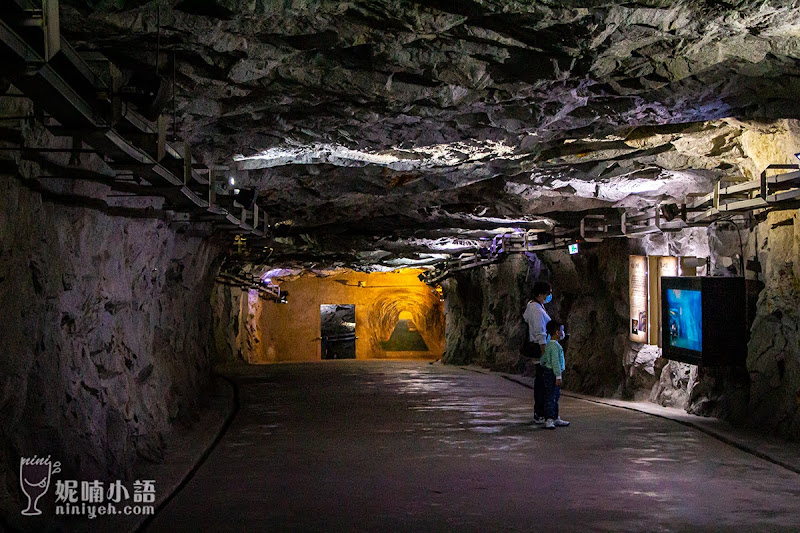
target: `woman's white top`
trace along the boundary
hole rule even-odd
[[[543,345],[547,343],[546,325],[551,319],[544,308],[542,304],[534,301],[527,304],[523,317],[528,325],[528,340],[537,344]]]

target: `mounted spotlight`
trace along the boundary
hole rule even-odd
[[[661,213],[664,219],[668,222],[672,221],[681,214],[681,208],[677,204],[672,203],[661,205]]]
[[[240,204],[246,209],[252,209],[257,199],[258,195],[258,191],[254,189],[235,189],[234,200]]]
[[[746,269],[752,272],[757,273],[762,273],[762,267],[759,261],[757,256],[753,256],[755,258],[747,260],[746,265]]]

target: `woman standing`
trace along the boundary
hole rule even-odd
[[[548,282],[535,282],[533,289],[533,297],[527,305],[523,316],[528,328],[528,333],[523,353],[535,367],[534,374],[534,423],[541,424],[545,422],[545,402],[544,393],[543,370],[539,363],[547,342],[546,324],[551,320],[543,305],[552,301],[552,287]]]

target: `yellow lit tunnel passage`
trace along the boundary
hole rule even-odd
[[[321,305],[355,305],[355,359],[417,358],[434,359],[441,357],[444,347],[445,319],[439,293],[417,279],[420,271],[408,269],[403,271],[368,273],[348,271],[338,271],[325,275],[309,273],[279,281],[281,289],[289,294],[287,303],[262,302],[252,313],[254,339],[249,344],[248,362],[265,363],[291,361],[313,361],[322,360]]]

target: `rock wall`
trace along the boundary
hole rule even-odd
[[[714,369],[658,360],[655,368],[661,379],[651,391],[650,400],[664,405],[682,407],[691,413],[722,418],[737,424],[772,430],[783,436],[796,439],[800,437],[800,350],[798,308],[800,304],[800,279],[798,267],[800,263],[798,210],[775,211],[752,222],[749,228],[741,225],[738,229],[729,223],[716,223],[705,230],[696,228],[695,235],[676,238],[661,236],[643,241],[642,246],[646,253],[710,257],[711,275],[719,276],[742,275],[739,258],[742,254],[747,262],[757,259],[757,266],[746,271],[747,277],[763,284],[758,300],[749,343],[746,369]],[[765,124],[745,123],[741,146],[744,157],[740,170],[744,176],[754,180],[770,164],[796,164],[794,153],[800,152],[800,124],[796,119]]]
[[[602,396],[619,395],[624,393],[628,384],[621,361],[620,354],[625,352],[628,345],[628,242],[624,240],[610,240],[593,245],[587,243],[578,255],[573,256],[561,251],[544,252],[543,258],[554,274],[552,280],[557,305],[552,310],[551,316],[565,321],[569,335],[566,345],[567,368],[564,377],[565,389]]]
[[[93,200],[67,192],[108,193],[99,186],[65,180],[33,180],[42,169],[20,161],[17,170],[0,178],[0,313],[4,331],[0,337],[0,498],[4,511],[18,516],[21,496],[16,471],[21,456],[50,455],[65,466],[62,476],[90,480],[124,479],[138,460],[160,460],[164,436],[175,422],[187,422],[210,378],[210,340],[211,326],[209,298],[220,249],[208,239],[184,234],[184,226],[170,224],[163,212],[152,208],[116,210],[101,200]],[[61,182],[60,194],[31,190],[45,182]]]
[[[800,227],[797,210],[771,212],[763,221],[740,231],[728,225],[711,227],[707,232],[707,252],[703,254],[701,249],[679,255],[705,255],[710,256],[712,275],[736,275],[740,274],[739,257],[743,251],[747,261],[757,258],[760,272],[747,271],[748,279],[757,279],[763,286],[758,297],[756,312],[751,329],[746,368],[706,368],[658,359],[655,366],[661,378],[651,392],[650,399],[659,404],[684,408],[691,413],[722,418],[735,424],[757,426],[761,429],[768,428],[785,437],[800,438],[800,318],[797,311],[800,306],[800,278],[798,268],[800,261]],[[677,249],[687,251],[693,249],[687,246]]]
[[[211,300],[213,324],[213,333],[216,364],[246,363],[253,362],[254,356],[257,352],[262,341],[260,331],[257,325],[257,320],[261,313],[263,302],[254,291],[243,291],[241,288],[215,283]]]
[[[748,412],[748,420],[762,427],[775,428],[779,434],[800,440],[800,210],[771,213],[751,234],[747,247],[755,251],[762,269],[761,278],[765,285],[759,296],[756,315],[751,332],[751,340],[748,347],[747,369],[750,377]]]
[[[614,240],[583,248],[577,257],[561,252],[543,252],[536,256],[513,255],[499,265],[463,272],[444,282],[447,324],[444,362],[456,364],[475,364],[502,371],[520,371],[518,349],[525,333],[521,314],[535,280],[549,280],[554,286],[554,301],[546,306],[552,317],[567,321],[565,389],[588,393],[651,401],[667,406],[682,408],[693,414],[723,418],[735,424],[771,429],[787,438],[800,438],[800,229],[800,209],[769,213],[764,220],[740,231],[726,223],[669,234],[659,234],[637,241]],[[628,255],[637,254],[710,257],[710,275],[740,275],[739,257],[743,252],[746,259],[758,258],[761,273],[747,272],[750,279],[757,277],[763,283],[751,332],[746,369],[728,368],[702,368],[661,358],[660,348],[629,342],[627,331],[628,281]]]
[[[760,294],[748,349],[749,397],[746,419],[750,424],[762,428],[773,428],[781,435],[800,440],[800,329],[800,209],[771,213],[750,231],[745,242],[745,258],[758,258],[761,270],[756,277],[765,284]],[[744,142],[744,150],[756,170],[764,169],[770,164],[797,164],[795,153],[800,152],[800,121],[788,120],[766,125],[753,124]]]
[[[484,268],[466,271],[444,281],[442,285],[445,298],[445,350],[441,359],[446,363],[459,364],[474,364],[501,371],[516,371],[521,363],[519,350],[525,334],[524,325],[521,318],[531,290],[538,264],[534,256],[533,263],[523,255],[512,255],[503,262]]]
[[[577,257],[555,251],[524,255],[512,255],[500,264],[460,273],[444,282],[446,324],[446,348],[443,361],[455,364],[476,364],[503,371],[521,370],[520,346],[524,338],[525,330],[522,314],[531,295],[533,283],[538,280],[550,281],[554,287],[554,300],[546,306],[550,316],[565,321],[569,337],[565,343],[567,366],[564,385],[567,389],[601,395],[620,394],[625,381],[620,355],[627,347],[627,241],[615,240],[588,246]]]

